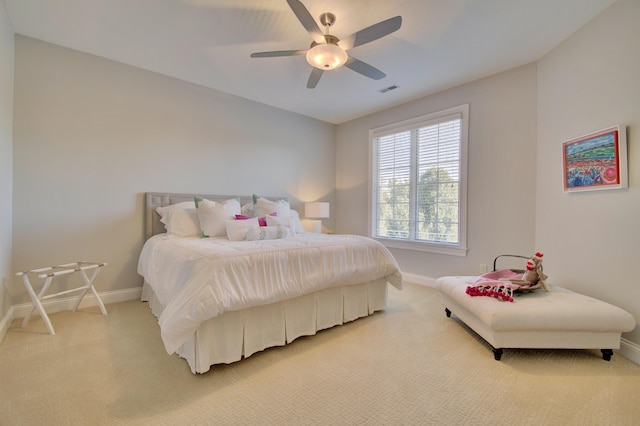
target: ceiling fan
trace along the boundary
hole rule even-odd
[[[307,88],[314,89],[318,83],[324,71],[335,69],[344,65],[352,70],[365,76],[377,80],[384,78],[386,74],[374,67],[349,55],[346,50],[365,44],[383,37],[396,31],[401,27],[402,21],[401,16],[396,16],[363,29],[342,40],[333,35],[329,34],[329,28],[335,23],[336,17],[331,13],[323,13],[320,17],[320,21],[325,28],[327,34],[323,34],[316,22],[303,4],[298,0],[286,0],[290,7],[300,22],[313,39],[309,49],[303,50],[292,50],[251,53],[251,58],[258,58],[292,56],[305,54],[308,63],[314,67],[307,83]]]

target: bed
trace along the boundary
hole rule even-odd
[[[282,346],[304,336],[370,315],[386,308],[388,284],[402,289],[402,276],[394,258],[384,246],[369,238],[353,235],[329,235],[304,232],[294,208],[286,226],[282,226],[291,206],[287,202],[286,207],[259,219],[270,223],[257,228],[262,232],[255,238],[249,237],[255,226],[243,235],[252,241],[235,239],[231,226],[241,226],[259,220],[245,214],[245,207],[256,206],[256,196],[240,197],[213,195],[162,193],[145,193],[145,242],[139,258],[138,273],[144,277],[142,297],[158,320],[165,349],[169,354],[176,353],[185,359],[193,373],[205,373],[216,364],[235,362],[270,347]],[[223,204],[235,199],[242,208],[242,221],[225,220],[228,234],[203,237],[205,228],[197,236],[191,232],[177,235],[166,230],[166,209],[172,209],[183,214],[182,205],[193,219],[193,211],[187,209],[196,197],[220,208]],[[281,202],[277,197],[260,197],[258,201]],[[277,230],[278,237],[265,237],[265,230]],[[205,219],[201,215],[200,225],[204,227]],[[277,227],[270,222],[277,219]]]

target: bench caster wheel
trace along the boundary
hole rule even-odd
[[[447,308],[445,308],[445,313],[447,317],[451,317],[451,311]]]
[[[504,350],[500,349],[493,348],[494,359],[497,361],[500,361],[501,359],[502,353],[503,355],[503,351]]]
[[[604,361],[610,361],[612,356],[613,356],[613,350],[611,349],[601,349],[602,356]]]

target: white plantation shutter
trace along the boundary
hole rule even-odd
[[[410,224],[409,215],[410,208],[409,199],[405,200],[401,195],[410,191],[411,177],[412,173],[411,152],[412,147],[411,138],[411,132],[403,132],[377,138],[378,154],[377,182],[383,182],[384,187],[389,189],[390,197],[377,197],[378,210],[376,236],[407,238]],[[392,215],[380,215],[381,210],[386,211],[388,208]]]
[[[390,246],[407,248],[407,242],[413,246],[420,245],[419,249],[459,255],[466,254],[466,162],[467,127],[468,105],[459,107],[370,131],[372,166],[371,197],[371,236]]]

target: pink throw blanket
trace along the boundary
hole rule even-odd
[[[513,293],[521,287],[521,285],[512,283],[508,280],[521,281],[523,278],[523,274],[514,272],[508,269],[503,269],[483,274],[477,278],[472,285],[467,287],[466,293],[472,296],[488,296],[497,298],[499,300],[513,302]]]

